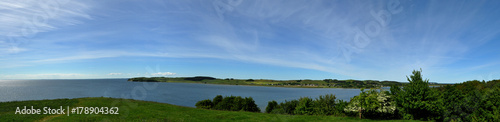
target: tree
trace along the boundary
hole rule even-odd
[[[307,97],[301,97],[299,100],[299,102],[294,111],[295,114],[302,115],[312,115],[313,113],[313,100],[311,98]]]
[[[464,97],[463,93],[454,86],[449,85],[444,87],[445,90],[443,92],[443,102],[448,104],[444,104],[444,109],[447,110],[443,112],[444,120],[445,121],[464,121],[465,117],[467,114],[464,109],[465,106],[464,101]]]
[[[365,92],[364,89],[361,89],[361,94],[352,98],[350,103],[346,106],[344,110],[350,112],[358,112],[360,118],[366,114],[377,116],[380,118],[379,113],[382,114],[393,114],[396,108],[394,103],[391,98],[388,94],[387,92],[376,92],[378,91],[372,89]]]
[[[244,104],[244,100],[241,96],[237,96],[238,97],[234,97],[232,100],[232,104],[230,110],[233,111],[237,111],[242,110]]]
[[[314,114],[317,115],[333,115],[336,111],[335,112],[336,103],[336,99],[335,95],[331,94],[327,94],[325,95],[320,95],[318,99],[317,97],[316,100],[314,102]]]
[[[435,90],[430,89],[428,85],[429,79],[423,80],[422,78],[421,71],[414,70],[412,75],[406,79],[411,83],[404,86],[402,90],[396,90],[400,88],[391,88],[391,91],[396,91],[395,95],[397,104],[397,108],[400,109],[400,113],[403,118],[406,119],[429,120],[439,120],[441,116],[442,104],[438,99],[440,94]]]
[[[242,104],[242,109],[243,111],[256,112],[260,112],[260,108],[258,108],[258,107],[255,103],[255,102],[252,97],[245,97]]]
[[[251,97],[247,97],[243,98],[240,96],[230,96],[222,97],[221,95],[217,95],[213,100],[213,101],[208,100],[210,99],[199,101],[194,105],[198,108],[212,109],[219,110],[238,111],[261,112],[260,111],[260,110],[255,103],[255,102]]]
[[[288,114],[289,114],[293,115],[296,108],[299,103],[299,101],[298,100],[294,100],[288,101],[284,100],[286,101],[282,103],[281,102],[279,106],[282,108],[283,113]]]
[[[270,113],[275,109],[278,107],[278,103],[277,102],[273,100],[274,101],[269,101],[267,106],[266,109],[266,113]]]
[[[232,110],[231,107],[232,109],[234,102],[234,98],[236,97],[232,96],[227,96],[223,98],[222,101],[221,101],[214,105],[214,109],[219,110]],[[214,98],[215,99],[218,97]]]
[[[213,105],[215,106],[221,102],[223,100],[223,96],[221,95],[217,95],[217,96],[213,98]]]

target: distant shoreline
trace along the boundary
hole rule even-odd
[[[313,80],[280,80],[258,79],[235,79],[231,78],[221,79],[211,77],[203,76],[197,76],[193,77],[137,77],[128,79],[128,81],[137,82],[165,82],[188,83],[210,84],[227,85],[233,85],[256,86],[281,87],[294,88],[376,88],[389,87],[393,85],[400,86],[407,83],[403,83],[395,81],[386,81],[366,80],[360,81],[362,80],[339,80],[335,79]],[[429,84],[432,85],[441,85],[439,84]]]

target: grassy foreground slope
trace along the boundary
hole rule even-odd
[[[4,102],[0,102],[0,121],[371,121],[373,120],[359,119],[351,117],[316,116],[296,115],[290,115],[270,114],[262,113],[226,111],[199,109],[179,106],[162,103],[125,99],[104,98],[101,97],[97,98],[86,98],[66,99],[46,100],[26,101]],[[14,114],[17,107],[23,108],[24,106],[33,107],[36,109],[42,109],[44,107],[59,108],[59,106],[67,107],[65,106],[74,107],[110,107],[114,106],[119,107],[119,115],[80,115],[76,114],[64,115],[24,115]]]

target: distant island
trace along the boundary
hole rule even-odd
[[[313,88],[375,88],[388,87],[393,85],[400,86],[407,83],[403,83],[395,81],[388,81],[366,80],[339,80],[335,79],[313,80],[306,79],[304,80],[280,80],[258,79],[237,79],[229,78],[221,79],[205,76],[197,76],[193,77],[141,77],[131,78],[127,81],[140,82],[167,82],[190,83],[217,84],[230,85],[239,85],[260,86],[283,87]],[[438,84],[431,84],[434,85],[440,85]]]

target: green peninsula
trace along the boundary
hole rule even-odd
[[[280,80],[258,79],[238,79],[228,78],[222,79],[205,76],[198,76],[194,77],[141,77],[131,78],[127,81],[140,82],[166,82],[189,83],[216,84],[231,85],[237,85],[260,86],[282,87],[309,88],[375,88],[388,87],[393,85],[400,86],[406,83],[403,83],[395,81],[388,81],[366,80],[339,80],[335,79],[313,80],[306,79],[302,80]]]

